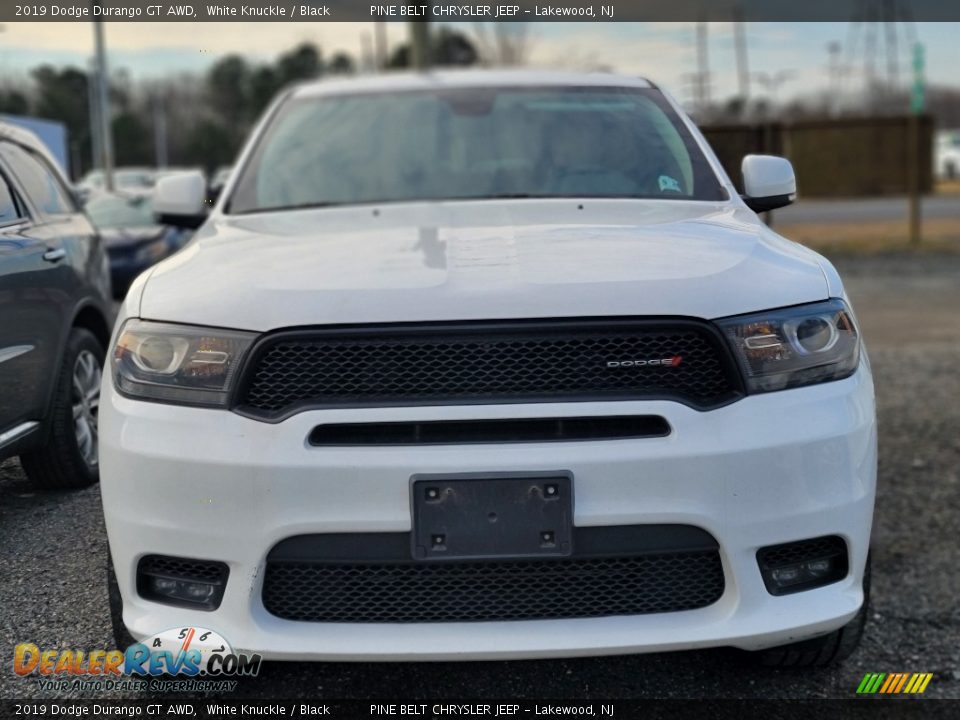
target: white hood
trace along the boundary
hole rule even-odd
[[[215,216],[183,251],[156,267],[141,297],[141,318],[257,330],[306,325],[542,317],[668,315],[713,318],[826,299],[828,284],[815,254],[772,233],[747,210],[727,204],[668,201],[516,201],[455,202],[266,213],[253,216]]]

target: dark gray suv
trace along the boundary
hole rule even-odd
[[[79,208],[59,168],[33,133],[0,122],[0,460],[18,454],[25,472],[37,486],[54,489],[79,488],[98,481],[97,422],[101,376],[112,318],[109,270],[106,255],[94,227]]]

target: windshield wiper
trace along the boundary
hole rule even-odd
[[[232,213],[238,215],[266,212],[275,212],[357,205],[363,205],[372,206],[381,204],[453,201],[482,201],[496,199],[558,199],[566,196],[537,194],[517,192],[518,193],[497,193],[489,195],[467,196],[457,196],[430,198],[411,198],[380,200],[364,200],[353,203],[349,202],[321,202],[250,208]],[[229,205],[226,210],[230,212]]]
[[[318,209],[345,205],[348,203],[324,201],[325,202],[316,202],[274,206],[250,208],[236,213],[237,214],[250,214],[264,212],[270,212],[285,211],[307,209]]]
[[[513,193],[499,193],[471,198],[480,200],[487,199],[546,199],[554,196],[528,193],[517,192]]]

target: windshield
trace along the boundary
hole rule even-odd
[[[235,213],[344,204],[508,197],[592,197],[721,200],[727,197],[700,150],[661,92],[653,89],[594,87],[507,87],[308,97],[288,101],[271,121],[242,173],[226,209]]]
[[[145,197],[138,197],[128,198],[113,196],[94,198],[84,207],[96,227],[103,229],[114,228],[126,228],[156,225],[149,199]]]

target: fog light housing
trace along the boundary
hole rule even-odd
[[[138,564],[137,577],[137,590],[139,595],[145,599],[155,602],[187,608],[211,611],[217,609],[221,603],[229,572],[228,566],[221,562],[190,559],[156,555],[149,555],[142,558]]]
[[[156,594],[164,596],[175,596],[177,592],[177,588],[179,581],[160,577],[151,577],[147,579],[151,586],[151,588]]]
[[[783,595],[812,589],[836,582],[847,576],[849,568],[847,546],[840,536],[825,536],[795,542],[761,548],[757,554],[757,560],[767,591],[773,595]]]

